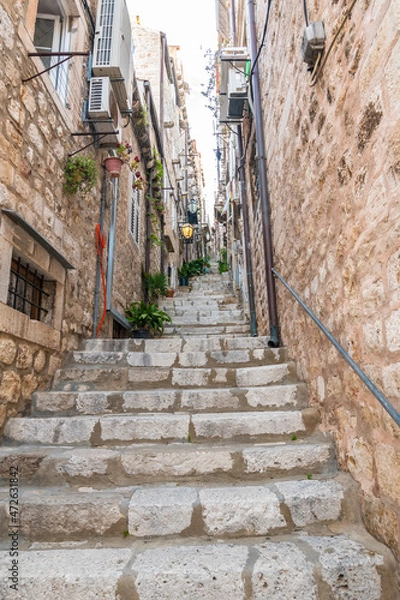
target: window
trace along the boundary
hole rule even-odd
[[[136,188],[132,187],[131,192],[130,219],[129,220],[130,232],[136,245],[139,246],[140,236],[140,190]]]
[[[46,322],[51,318],[50,312],[50,308],[53,302],[55,286],[53,281],[46,281],[43,274],[39,273],[37,269],[31,266],[20,258],[13,257],[11,263],[9,288],[8,293],[7,304],[13,308],[27,315],[34,320]]]
[[[70,50],[70,20],[63,8],[63,2],[56,0],[39,0],[37,16],[36,17],[34,37],[34,44],[37,52],[47,52],[56,53],[65,52]],[[68,62],[64,62],[58,66],[54,66],[65,58],[61,56],[43,56],[42,61],[46,69],[50,68],[48,73],[51,80],[64,105],[67,101],[68,77]]]

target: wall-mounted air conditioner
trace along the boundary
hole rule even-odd
[[[228,84],[228,105],[227,114],[228,118],[243,118],[244,105],[247,98],[247,85],[244,71],[229,69]]]
[[[132,81],[133,69],[131,23],[125,0],[99,0],[97,11],[92,70],[94,77],[109,77],[112,83],[119,106],[122,113],[131,111],[132,101]]]
[[[122,131],[121,114],[111,84],[110,79],[106,77],[94,77],[90,81],[88,108],[88,117],[92,122],[97,133],[100,133],[99,145],[102,147],[114,147],[122,142]]]

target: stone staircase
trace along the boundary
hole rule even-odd
[[[337,470],[332,441],[318,431],[318,413],[307,405],[307,388],[297,380],[295,366],[289,359],[285,348],[269,349],[265,337],[251,338],[240,307],[231,293],[229,278],[211,274],[195,279],[192,289],[162,303],[174,320],[160,340],[87,340],[80,351],[72,353],[63,369],[57,373],[52,391],[34,393],[31,417],[12,418],[6,425],[4,446],[0,448],[1,477],[1,526],[0,599],[47,600],[178,600],[183,597],[194,600],[396,600],[394,561],[389,551],[366,533],[359,519],[357,487],[349,476]],[[17,538],[17,572],[9,551]],[[18,578],[18,593],[10,588],[13,573]],[[18,504],[10,503],[17,486]]]

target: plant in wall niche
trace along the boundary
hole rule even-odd
[[[228,271],[229,267],[227,257],[227,252],[226,248],[221,248],[220,253],[220,260],[218,260],[218,270],[220,274],[221,274]]]
[[[87,156],[79,154],[68,158],[64,171],[64,175],[65,177],[63,187],[65,192],[72,195],[81,192],[84,196],[97,184],[98,174],[97,164],[95,160]]]
[[[149,302],[154,303],[161,297],[165,297],[168,289],[168,284],[167,275],[161,272],[157,272],[153,274],[148,273],[144,273],[143,275],[144,285],[148,291],[149,297]]]
[[[126,307],[125,314],[126,318],[131,324],[133,337],[151,337],[156,333],[161,337],[166,322],[171,322],[171,318],[167,313],[163,311],[154,303],[147,303],[143,301],[141,302],[133,302]]]

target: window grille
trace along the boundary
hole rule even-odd
[[[40,274],[28,264],[24,264],[20,258],[13,258],[11,263],[10,280],[7,304],[13,308],[27,315],[32,319],[40,321],[44,321],[49,311],[45,306],[50,295],[44,289],[45,282],[44,276]]]

